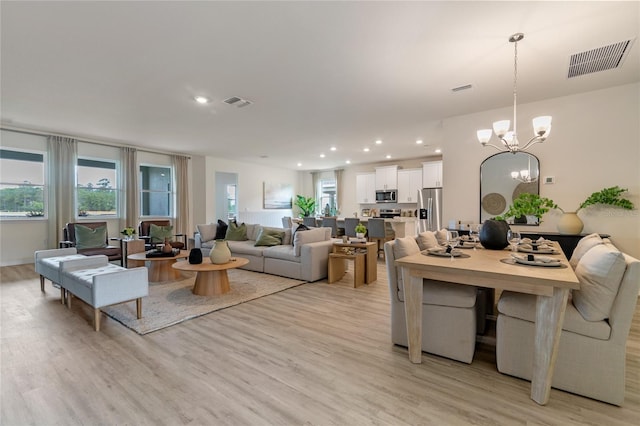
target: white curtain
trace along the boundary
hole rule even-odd
[[[336,184],[336,211],[337,213],[340,209],[343,201],[342,196],[342,182],[344,169],[339,169],[334,171],[334,176]]]
[[[318,190],[321,174],[321,172],[311,172],[312,178],[313,192],[313,196],[316,201],[316,211],[318,211],[321,206],[319,205],[320,201],[320,195]],[[312,215],[315,216],[315,212],[312,212]]]
[[[52,248],[57,248],[59,243],[63,238],[63,229],[66,223],[75,221],[75,197],[77,153],[77,140],[70,138],[58,136],[47,137],[48,163],[55,166],[48,166],[48,220],[47,247]]]
[[[189,188],[188,173],[189,157],[176,155],[172,155],[172,161],[175,172],[175,180],[177,197],[176,214],[174,229],[177,234],[182,234],[189,235]]]
[[[137,228],[139,216],[139,204],[140,200],[139,196],[138,177],[139,175],[137,163],[137,149],[129,147],[122,147],[120,151],[121,161],[121,186],[120,195],[121,211],[122,215],[120,219],[120,229],[127,227],[132,227]]]

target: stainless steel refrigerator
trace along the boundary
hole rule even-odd
[[[418,191],[418,232],[431,231],[435,231],[442,228],[442,188],[425,188]]]

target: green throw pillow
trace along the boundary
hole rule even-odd
[[[248,240],[247,235],[247,228],[245,222],[239,225],[235,222],[230,221],[226,232],[225,239],[231,241],[244,241]]]
[[[164,243],[167,237],[172,242],[173,232],[173,226],[169,225],[165,226],[159,226],[154,224],[150,224],[149,236],[152,243]]]
[[[280,230],[275,228],[261,227],[256,240],[255,246],[272,246],[281,245],[285,234],[284,230]]]
[[[106,241],[107,235],[107,229],[106,225],[97,227],[94,229],[81,225],[75,225],[75,229],[76,247],[78,250],[92,248],[102,248],[107,247]]]

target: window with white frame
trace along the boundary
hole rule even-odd
[[[237,218],[237,184],[228,184],[227,187],[227,215],[229,220]]]
[[[174,196],[172,182],[172,174],[171,167],[163,166],[140,165],[140,178],[141,194],[140,204],[142,216],[165,217],[172,217]]]
[[[39,218],[46,217],[46,204],[44,195],[45,181],[45,153],[16,150],[0,149],[0,219],[12,219]]]
[[[328,216],[335,216],[337,212],[337,202],[336,179],[321,179],[318,184],[319,185],[318,192],[319,196],[317,210],[321,215]]]
[[[117,167],[116,163],[112,161],[98,160],[83,158],[79,158],[77,164],[77,191],[76,195],[77,205],[77,213],[79,217],[94,216],[117,216]]]

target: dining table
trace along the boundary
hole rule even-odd
[[[532,294],[537,296],[536,303],[535,336],[531,386],[531,399],[541,405],[548,404],[556,357],[569,293],[571,289],[579,289],[579,282],[557,242],[553,242],[553,246],[557,249],[557,253],[552,255],[557,261],[552,265],[542,265],[537,266],[515,263],[509,250],[492,250],[481,248],[460,250],[465,256],[455,257],[432,256],[425,251],[395,260],[396,266],[400,267],[404,284],[404,300],[408,341],[408,352],[410,361],[414,363],[422,363],[422,321],[423,279],[427,279]]]

